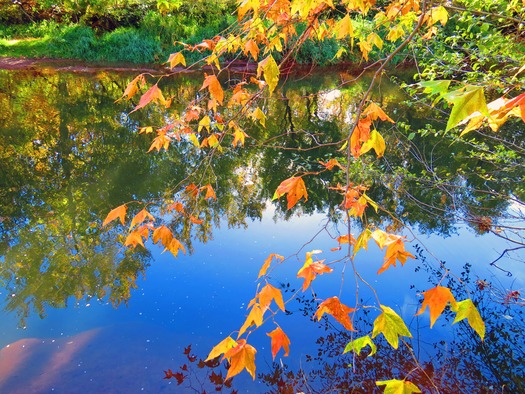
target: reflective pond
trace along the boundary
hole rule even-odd
[[[264,100],[265,126],[252,124],[244,147],[227,146],[209,162],[189,140],[165,150],[148,152],[153,136],[138,132],[139,127],[164,125],[175,110],[182,114],[185,103],[200,96],[201,75],[181,74],[161,81],[164,94],[173,98],[171,109],[151,107],[129,114],[137,102],[116,101],[136,73],[100,71],[80,74],[46,69],[0,72],[0,297],[2,305],[0,324],[0,393],[255,392],[310,393],[383,392],[374,382],[407,376],[425,392],[525,392],[525,357],[522,289],[525,285],[523,230],[525,219],[523,175],[524,126],[511,125],[496,136],[488,133],[461,139],[438,131],[444,122],[431,106],[407,104],[407,93],[385,78],[372,97],[397,122],[376,125],[386,139],[387,151],[382,159],[371,154],[349,165],[352,182],[369,186],[368,195],[381,206],[380,213],[368,212],[366,222],[407,236],[406,250],[417,257],[377,275],[385,253],[372,244],[356,256],[355,265],[361,275],[375,289],[360,288],[361,303],[373,303],[376,296],[402,316],[413,336],[395,352],[380,336],[374,356],[341,354],[353,336],[333,319],[313,319],[319,301],[337,294],[351,306],[356,293],[354,278],[346,265],[334,263],[344,257],[336,239],[347,232],[340,196],[325,187],[345,182],[337,171],[322,172],[307,180],[308,200],[287,211],[286,199],[271,200],[280,182],[298,172],[320,172],[319,157],[326,161],[335,157],[347,123],[370,79],[365,76],[354,83],[350,74],[334,70],[321,74],[293,76],[271,99]],[[271,320],[250,334],[250,342],[257,350],[255,380],[245,372],[225,382],[226,366],[218,360],[204,361],[215,345],[243,325],[261,266],[272,252],[287,258],[268,277],[287,299],[286,311],[274,319],[292,341],[287,358],[281,350],[273,361],[268,332],[276,327]],[[116,223],[101,225],[108,212],[127,202],[137,214],[144,206],[152,207],[182,243],[176,258],[149,241],[132,249],[124,246],[127,230]],[[422,292],[440,283],[450,287],[458,299],[473,298],[488,328],[483,342],[465,322],[452,325],[453,315],[447,311],[430,330],[428,313],[415,316],[421,305]],[[159,202],[185,198],[172,192],[190,183],[212,184],[216,196],[191,205],[192,214],[181,219],[174,211],[161,210]],[[307,252],[321,250],[317,257],[334,262],[332,274],[317,277],[311,289],[301,293],[302,279],[296,278]],[[353,323],[360,332],[370,332],[375,315],[365,308]],[[237,83],[243,76],[232,74],[225,83]]]

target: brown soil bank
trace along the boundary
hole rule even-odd
[[[0,69],[11,70],[38,70],[48,68],[70,72],[89,73],[104,71],[135,72],[149,72],[156,73],[166,69],[160,66],[128,64],[94,63],[87,63],[83,61],[75,60],[53,59],[14,58],[10,57],[0,57]]]

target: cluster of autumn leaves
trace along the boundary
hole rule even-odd
[[[145,248],[144,241],[148,241],[150,234],[154,244],[159,244],[164,246],[164,251],[169,251],[177,258],[179,251],[186,252],[184,245],[175,237],[170,229],[165,225],[155,226],[155,218],[146,208],[142,208],[138,213],[134,215],[130,223],[128,233],[124,242],[124,246],[136,248],[139,245]],[[167,214],[177,214],[195,225],[199,225],[203,223],[203,219],[194,216],[190,211],[185,208],[185,204],[181,201],[176,201],[167,205],[165,208]],[[203,198],[206,200],[211,199],[216,200],[217,198],[214,190],[210,184],[208,184],[200,188],[193,184],[191,184],[185,187],[185,194],[188,198],[195,199],[204,194]],[[124,225],[129,204],[122,204],[109,212],[102,224],[104,226],[117,219]]]
[[[230,136],[233,147],[244,145],[248,136],[237,119],[249,119],[265,128],[266,114],[256,103],[265,91],[271,96],[280,81],[280,67],[273,54],[281,52],[284,63],[308,39],[323,40],[329,38],[348,41],[357,47],[366,61],[374,47],[381,49],[385,40],[395,43],[410,35],[416,24],[427,26],[422,38],[430,39],[437,30],[437,23],[444,25],[449,17],[446,9],[440,5],[427,9],[418,0],[392,0],[382,8],[377,6],[374,0],[244,0],[239,2],[237,30],[194,45],[183,44],[184,50],[171,55],[168,60],[169,67],[187,66],[184,51],[210,51],[204,62],[214,67],[212,74],[206,74],[200,90],[206,98],[192,101],[181,114],[172,112],[168,124],[161,127],[144,126],[139,132],[156,134],[148,151],[167,149],[171,143],[183,141],[192,143],[196,148],[222,151],[226,136]],[[249,311],[234,340],[231,334],[214,347],[207,360],[221,357],[229,362],[227,380],[245,369],[255,379],[255,349],[247,342],[248,334],[280,311],[285,312],[285,303],[281,290],[268,283],[267,273],[272,263],[281,264],[286,258],[272,253],[265,261],[258,275],[259,284],[255,296],[248,305]],[[486,105],[482,87],[466,86],[449,91],[450,81],[430,81],[418,85],[427,95],[437,95],[436,102],[442,99],[453,107],[447,129],[466,124],[465,133],[486,123],[495,130],[510,116],[520,116],[525,122],[525,93],[511,99],[499,99]],[[376,121],[394,122],[376,103],[364,99],[349,135],[341,141],[340,151],[347,150],[355,159],[371,150],[382,158],[386,147],[384,139],[373,126]],[[447,306],[456,314],[454,324],[465,319],[483,340],[486,328],[471,299],[457,301],[448,288],[439,285],[423,293],[423,302],[417,316],[429,309],[431,328]],[[366,227],[355,239],[351,233],[338,238],[338,248],[347,243],[350,260],[372,240],[386,253],[378,274],[415,256],[405,250],[405,237]],[[351,341],[343,351],[359,353],[368,345],[371,357],[376,351],[375,339],[380,333],[392,347],[398,349],[400,337],[411,337],[411,333],[401,317],[390,307],[378,304],[376,308],[380,314],[374,320],[372,332]],[[166,225],[155,226],[155,218],[144,208],[132,218],[124,245],[131,247],[143,246],[148,237],[175,255],[186,249]],[[220,80],[222,55],[241,53],[257,62],[256,72],[232,88],[231,92],[225,92]],[[368,205],[378,210],[378,205],[368,197],[364,186],[350,184],[329,187],[342,195],[341,207],[350,217],[361,218]],[[328,315],[350,331],[355,331],[352,323],[357,310],[346,305],[335,296],[321,301],[314,316],[318,319]],[[296,174],[282,181],[274,193],[273,200],[286,196],[288,209],[292,209],[300,200],[308,201],[308,194],[303,174]],[[304,264],[297,273],[297,277],[303,279],[302,292],[306,291],[318,276],[332,272],[332,267],[314,257],[322,251],[314,250],[307,253]],[[132,113],[153,102],[169,109],[172,98],[165,98],[157,82],[142,94]],[[273,359],[282,349],[287,356],[292,342],[276,322],[277,327],[268,333]],[[385,387],[385,392],[421,392],[411,381],[394,379],[376,383]],[[129,100],[146,87],[146,76],[142,73],[128,84],[121,99]],[[211,185],[199,187],[193,184],[186,187],[185,192],[194,198],[217,199]],[[203,221],[191,215],[181,201],[169,205],[167,211],[178,214],[198,225]],[[375,31],[369,32],[359,28],[354,15],[366,15],[373,10]],[[102,225],[118,219],[124,226],[128,203],[111,210]],[[346,169],[335,159],[319,163],[327,170]],[[296,28],[299,22],[307,27],[298,35]],[[381,39],[379,31],[387,32]],[[332,17],[342,10],[339,18]]]

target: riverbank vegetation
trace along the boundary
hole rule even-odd
[[[0,56],[73,59],[88,61],[148,63],[165,63],[170,55],[183,47],[183,43],[192,45],[199,43],[204,39],[225,33],[226,29],[237,24],[236,0],[199,0],[188,2],[177,0],[128,0],[84,2],[64,1],[58,5],[48,0],[41,1],[27,0],[15,2],[3,0],[0,4]],[[418,66],[422,78],[465,78],[471,81],[510,77],[508,66],[520,67],[525,57],[525,28],[522,16],[523,3],[517,0],[508,2],[489,0],[468,1],[458,0],[454,2],[442,2],[445,12],[436,16],[444,19],[445,27],[436,30],[431,40],[417,39],[407,48],[399,53],[391,60],[391,64],[409,63]],[[292,58],[295,63],[326,66],[338,63],[364,65],[382,58],[395,48],[392,38],[403,35],[408,25],[399,25],[396,29],[378,34],[378,38],[367,43],[340,39],[336,36],[322,39],[312,36],[303,41]],[[357,16],[352,21],[352,29],[364,36],[374,32],[376,22],[372,13]],[[205,51],[197,50],[185,55],[188,65],[206,57]],[[239,51],[223,55],[223,60],[234,59],[250,60],[249,56]],[[335,7],[332,12],[335,19],[343,16],[343,7]],[[306,24],[297,24],[297,37],[304,32]],[[297,43],[291,36],[287,47],[293,47]],[[273,50],[274,57],[278,60],[282,51]],[[364,58],[361,52],[362,47],[369,47]]]

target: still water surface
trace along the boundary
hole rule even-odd
[[[322,186],[309,184],[310,201],[290,215],[284,202],[270,201],[277,184],[293,174],[292,165],[307,171],[315,164],[315,153],[256,148],[227,153],[217,159],[213,169],[228,181],[216,185],[218,201],[206,214],[210,224],[183,234],[187,252],[175,258],[148,242],[147,250],[129,251],[122,247],[123,237],[117,226],[101,229],[101,221],[112,208],[129,201],[153,202],[169,194],[169,189],[186,178],[198,155],[186,146],[160,153],[146,153],[152,139],[136,133],[138,125],[161,124],[167,111],[150,109],[129,115],[132,104],[116,102],[132,75],[105,73],[92,75],[47,72],[4,72],[0,74],[1,125],[0,298],[2,302],[0,325],[0,393],[115,393],[212,392],[219,388],[225,392],[351,392],[372,392],[375,380],[402,378],[414,367],[407,351],[396,359],[384,345],[372,366],[363,361],[355,370],[352,356],[339,357],[349,339],[336,324],[311,321],[316,306],[309,291],[287,305],[287,314],[277,320],[292,342],[288,358],[279,353],[273,364],[267,332],[273,329],[272,323],[250,335],[250,343],[257,348],[257,378],[253,381],[245,371],[229,387],[216,374],[226,375],[224,366],[198,364],[216,344],[244,322],[247,304],[254,297],[258,270],[271,252],[288,258],[272,276],[273,284],[291,292],[302,285],[295,277],[307,251],[322,250],[321,258],[338,259],[335,237],[346,231],[335,213],[339,202],[324,193]],[[451,379],[468,393],[502,386],[524,387],[523,319],[520,303],[505,303],[505,294],[525,287],[525,270],[518,250],[497,262],[505,271],[489,265],[513,244],[492,234],[483,234],[451,213],[415,209],[419,205],[393,198],[400,173],[384,175],[382,171],[423,166],[422,159],[411,157],[394,135],[390,142],[393,153],[383,161],[369,160],[369,170],[354,168],[361,181],[374,185],[369,195],[407,218],[408,250],[418,258],[376,275],[385,254],[371,244],[368,252],[358,255],[355,262],[360,273],[374,286],[382,301],[400,313],[414,335],[412,345],[428,374]],[[253,139],[271,141],[270,136],[285,133],[287,147],[302,147],[310,141],[296,131],[314,134],[321,130],[336,141],[349,114],[344,111],[366,86],[357,84],[335,89],[336,78],[325,75],[292,82],[275,100],[266,102],[267,127],[247,131]],[[427,314],[416,317],[422,293],[440,280],[440,262],[466,283],[456,291],[470,291],[487,323],[486,348],[469,328],[442,318],[430,331]],[[373,97],[400,118],[412,121],[414,130],[427,121],[425,114],[401,113],[404,94],[386,81]],[[316,278],[314,287],[317,299],[354,292],[351,275],[336,266],[333,274]],[[504,200],[487,202],[474,192],[465,194],[465,207],[498,219],[521,207]],[[180,76],[169,84],[175,107],[198,94],[199,82],[191,76]],[[445,154],[433,156],[437,168],[455,168],[466,148],[443,145]],[[423,202],[443,201],[443,193],[420,186],[411,192]],[[168,368],[183,375],[181,381],[162,379]],[[367,331],[371,321],[364,318],[355,324]],[[361,290],[365,302],[373,302],[373,293]],[[490,291],[479,287],[479,279],[491,284]],[[320,156],[328,158],[331,151],[320,149]],[[510,173],[508,183],[522,175]],[[418,151],[425,153],[429,147],[422,144]],[[502,353],[497,343],[513,354]]]

